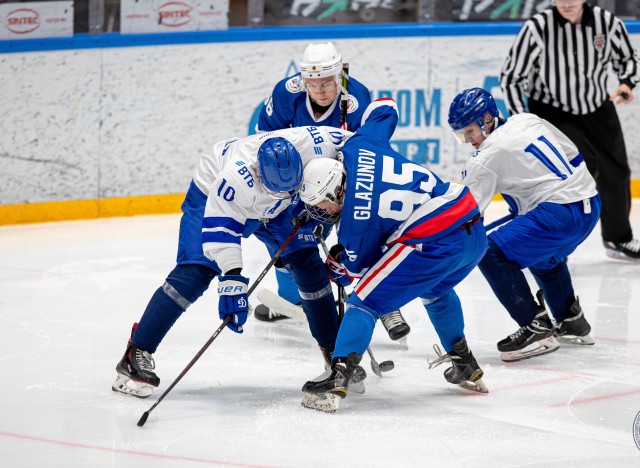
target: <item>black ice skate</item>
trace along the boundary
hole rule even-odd
[[[595,342],[589,335],[591,327],[584,316],[583,312],[579,303],[579,298],[577,298],[571,307],[567,316],[563,322],[558,326],[557,326],[555,331],[558,341],[562,343],[582,345],[593,345]]]
[[[152,393],[153,388],[159,386],[160,380],[153,371],[155,367],[155,363],[150,353],[141,349],[134,345],[130,339],[123,357],[117,365],[116,369],[118,376],[112,386],[113,391],[131,395],[140,398],[148,398]],[[135,323],[133,331],[138,324]]]
[[[336,358],[333,362],[331,368],[326,371],[315,379],[305,383],[302,389],[304,393],[302,401],[302,405],[308,408],[314,409],[326,412],[335,412],[339,407],[339,401],[347,396],[347,393],[350,388],[354,393],[364,393],[364,380],[366,377],[366,372],[362,367],[358,365],[363,356],[351,352],[347,358]]]
[[[278,321],[290,318],[285,315],[279,313],[263,304],[258,304],[254,310],[254,314],[255,318],[261,321],[269,322],[273,322]]]
[[[488,389],[482,379],[484,374],[467,345],[466,341],[464,338],[453,344],[453,350],[444,355],[438,345],[434,345],[434,349],[438,357],[436,360],[429,362],[429,369],[433,368],[445,362],[449,362],[453,365],[444,371],[444,376],[447,381],[464,389],[481,393],[489,393]]]
[[[381,321],[386,329],[390,339],[394,341],[399,340],[405,337],[409,334],[410,330],[409,326],[404,319],[399,309],[394,311],[387,314],[381,316]]]
[[[536,294],[539,304],[534,319],[530,324],[522,327],[508,337],[498,342],[497,347],[501,354],[501,359],[506,362],[513,362],[522,360],[541,355],[548,354],[557,350],[559,345],[554,336],[555,331],[554,326],[546,310],[544,303],[544,299],[542,289]]]
[[[630,261],[640,261],[640,239],[632,239],[631,241],[624,243],[616,243],[609,241],[603,241],[606,255],[611,258]]]

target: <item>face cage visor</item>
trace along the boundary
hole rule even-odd
[[[330,224],[335,224],[339,221],[342,211],[331,213],[316,206],[310,205],[306,205],[306,208],[310,216],[314,219],[323,223]]]
[[[338,194],[336,195],[329,193],[327,193],[323,200],[322,200],[315,205],[305,204],[309,215],[314,219],[321,222],[329,224],[336,224],[339,220],[343,210],[337,212],[331,213],[317,206],[320,203],[324,201],[328,201],[338,206],[343,207],[344,186],[346,177],[343,173],[341,184],[337,186],[335,190]]]

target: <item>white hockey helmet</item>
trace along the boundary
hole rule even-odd
[[[315,44],[313,43],[308,45],[303,52],[299,65],[302,78],[307,79],[321,78],[335,75],[340,78],[342,70],[342,59],[341,55],[332,43]]]
[[[331,213],[316,206],[326,200],[342,207],[344,195],[344,186],[346,178],[346,174],[343,163],[337,160],[322,157],[311,160],[305,167],[303,178],[302,187],[299,193],[300,199],[304,202],[311,217],[322,222],[329,223],[336,223],[340,216],[341,212]]]

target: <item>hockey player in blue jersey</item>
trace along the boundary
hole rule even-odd
[[[515,218],[490,233],[488,250],[479,267],[499,300],[520,327],[517,331],[496,344],[504,361],[516,361],[556,351],[559,347],[556,337],[562,342],[577,344],[594,344],[589,335],[591,328],[584,315],[574,291],[566,259],[591,233],[599,218],[601,203],[595,184],[576,146],[552,124],[532,114],[523,113],[510,117],[506,122],[500,118],[492,95],[481,88],[470,88],[457,95],[449,108],[449,123],[459,141],[471,144],[476,150],[465,166],[463,180],[476,199],[481,210],[485,210],[496,193],[501,193]],[[536,302],[523,272],[528,267],[540,288]],[[548,303],[555,322],[555,327],[546,309],[543,298]]]
[[[296,214],[295,197],[302,180],[303,166],[312,159],[323,157],[336,159],[338,150],[352,133],[333,128],[308,126],[275,131],[216,143],[211,154],[202,156],[196,166],[192,181],[182,206],[178,246],[177,264],[152,297],[139,322],[135,324],[124,355],[116,366],[117,377],[112,390],[142,398],[148,397],[161,381],[154,371],[155,365],[152,355],[170,329],[186,309],[205,292],[214,278],[218,276],[219,316],[222,320],[231,315],[232,320],[227,326],[240,334],[248,314],[247,286],[250,280],[242,274],[243,264],[241,238],[249,236],[259,226],[268,226],[268,248],[278,250],[294,228],[292,221]],[[311,333],[321,348],[326,362],[333,350],[338,329],[338,315],[325,267],[318,253],[311,226],[303,225],[284,251],[282,259],[291,271],[302,296],[302,307],[307,317]]]
[[[306,47],[299,62],[300,72],[277,83],[271,94],[265,101],[260,113],[257,127],[257,131],[271,131],[285,128],[309,125],[321,125],[341,128],[341,113],[340,104],[342,93],[342,56],[332,43],[312,43]],[[348,105],[346,117],[346,129],[356,131],[360,126],[363,113],[370,102],[370,91],[354,77],[348,77]],[[281,266],[275,270],[279,286],[277,294],[294,305],[300,303],[300,296],[288,271]],[[404,337],[410,332],[410,328],[398,310],[384,316],[383,323],[391,339],[398,340]],[[255,310],[255,318],[265,321],[274,321],[288,318],[276,310],[260,303]],[[255,234],[262,239],[269,236],[263,229],[258,229]],[[325,226],[324,233],[328,234],[331,226]],[[271,256],[276,252],[270,251]]]
[[[346,286],[359,277],[349,300],[339,331],[331,367],[324,375],[303,385],[303,406],[331,411],[347,393],[349,379],[370,342],[377,319],[419,297],[422,301],[446,352],[434,364],[449,362],[453,365],[444,372],[446,381],[474,391],[488,392],[481,379],[483,374],[466,342],[461,304],[453,288],[476,266],[486,251],[487,241],[477,204],[467,187],[453,183],[446,183],[425,167],[411,162],[392,149],[389,142],[398,122],[397,106],[391,98],[373,101],[363,116],[364,123],[341,150],[343,160],[312,161],[305,166],[303,183],[300,195],[312,217],[327,222],[337,222],[338,244],[332,247],[326,263],[333,280]]]
[[[258,131],[269,131],[286,128],[310,125],[320,126],[341,127],[340,101],[341,91],[342,56],[331,42],[324,44],[309,44],[303,53],[299,64],[300,72],[277,83],[271,94],[265,101],[258,120]],[[370,101],[369,90],[353,77],[349,77],[348,92],[347,130],[354,131],[359,128],[363,113]]]

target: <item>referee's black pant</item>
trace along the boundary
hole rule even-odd
[[[602,201],[601,226],[603,239],[616,243],[623,243],[632,240],[633,234],[629,219],[631,205],[630,182],[630,170],[621,125],[613,103],[608,100],[593,113],[582,115],[571,114],[547,104],[529,99],[529,111],[550,122],[572,140],[583,156],[589,170],[596,182]]]

